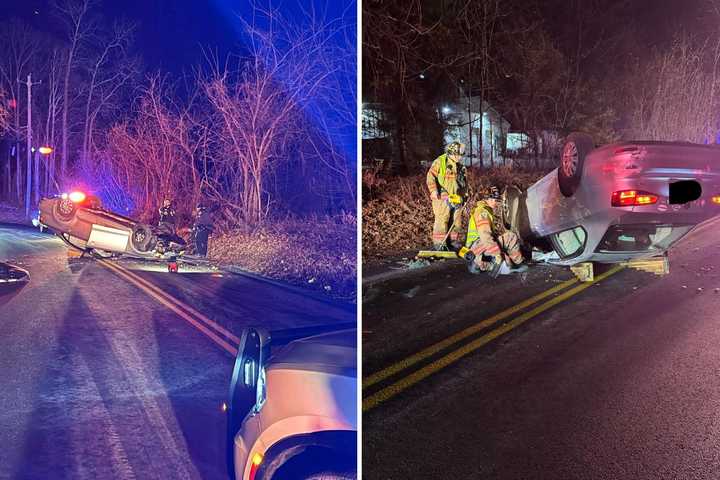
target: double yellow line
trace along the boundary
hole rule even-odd
[[[580,284],[515,317],[510,321],[472,341],[457,348],[425,366],[412,372],[387,386],[363,398],[362,406],[365,413],[421,381],[478,349],[491,341],[523,324],[528,320],[579,293],[596,283],[622,270],[624,266],[617,266],[596,277],[593,281]],[[557,285],[520,303],[479,322],[398,362],[363,379],[363,390],[368,388],[414,366],[419,363],[496,323],[506,319],[545,299],[562,291],[578,282],[575,278]]]
[[[240,339],[235,335],[192,307],[165,292],[150,282],[130,271],[112,262],[100,259],[99,263],[137,287],[185,320],[234,357],[237,353],[237,349]]]

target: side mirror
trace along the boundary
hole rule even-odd
[[[8,302],[24,288],[29,283],[30,277],[28,272],[18,267],[6,263],[0,262],[0,305],[3,305]]]
[[[232,375],[227,406],[227,457],[228,471],[232,479],[236,478],[234,466],[234,437],[240,429],[245,418],[255,407],[258,397],[258,380],[260,371],[269,355],[270,347],[270,335],[266,330],[251,328],[246,328],[243,332],[239,344],[236,359]]]

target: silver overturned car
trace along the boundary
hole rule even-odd
[[[560,166],[523,192],[516,188],[507,189],[504,210],[506,224],[515,231],[526,244],[543,251],[557,253],[548,261],[562,265],[572,265],[583,262],[616,263],[662,255],[698,224],[720,214],[720,147],[679,142],[642,141],[611,144],[596,148],[590,136],[582,133],[570,134],[561,154]]]
[[[35,226],[49,228],[68,245],[79,250],[101,252],[112,254],[122,254],[135,257],[152,258],[159,254],[174,255],[184,249],[184,241],[175,235],[164,235],[155,228],[109,210],[103,207],[98,197],[78,191],[41,199],[39,206],[39,216]]]

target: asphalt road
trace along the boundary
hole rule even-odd
[[[225,479],[225,418],[220,406],[226,398],[234,357],[175,311],[100,262],[92,260],[68,260],[66,248],[57,238],[30,229],[0,225],[0,261],[11,261],[30,271],[31,283],[0,311],[0,478],[37,479],[156,478]],[[121,266],[173,298],[236,335],[249,324],[275,329],[354,321],[356,307],[333,302],[311,293],[241,275],[191,271],[172,275],[147,263],[120,262]]]
[[[720,225],[717,220],[689,236],[670,252],[670,275],[660,277],[626,268],[530,318],[505,334],[468,353],[363,412],[363,470],[365,479],[447,478],[498,479],[720,479]],[[495,283],[465,273],[461,264],[382,283],[364,289],[363,320],[363,374],[365,379],[399,360],[572,277],[566,270],[536,265],[523,285],[516,277],[503,277]],[[363,390],[365,410],[366,399],[393,382],[403,383],[414,372],[411,367]],[[462,345],[519,316],[517,312],[465,340]],[[415,369],[435,363],[450,348],[421,362]]]

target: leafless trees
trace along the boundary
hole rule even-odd
[[[718,130],[718,122],[717,113],[720,109],[720,42],[714,44],[707,42],[696,46],[688,37],[679,37],[673,44],[669,51],[656,53],[649,62],[642,64],[643,84],[632,89],[633,109],[632,136],[636,138],[655,140],[671,140],[695,142],[715,142]]]
[[[200,81],[220,131],[213,141],[218,153],[213,160],[213,176],[216,181],[208,183],[208,188],[222,195],[226,202],[248,222],[254,224],[261,223],[281,202],[281,196],[303,193],[307,202],[309,192],[327,197],[335,188],[353,199],[349,158],[333,142],[337,130],[354,126],[354,114],[343,108],[328,109],[328,105],[342,105],[344,90],[353,86],[336,84],[336,72],[351,67],[347,58],[332,49],[331,38],[338,33],[336,26],[310,21],[300,27],[289,24],[276,11],[258,11],[264,25],[245,23],[245,29],[249,39],[250,55],[239,62],[237,69],[216,69],[210,77]],[[307,186],[313,186],[317,191],[307,192]],[[353,106],[354,97],[347,102]]]
[[[59,0],[53,4],[58,13],[58,17],[65,26],[68,44],[65,54],[65,64],[62,97],[62,131],[61,164],[60,171],[63,179],[67,172],[69,152],[68,148],[69,128],[69,114],[71,103],[70,81],[72,72],[76,65],[80,51],[93,32],[95,25],[90,16],[91,0]]]

